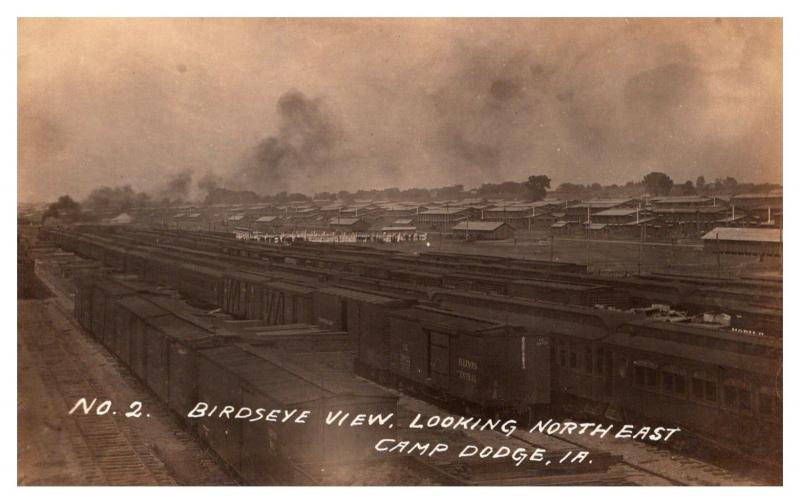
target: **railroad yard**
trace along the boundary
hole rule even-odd
[[[621,275],[655,271],[669,271],[686,274],[696,273],[728,277],[749,273],[780,274],[780,265],[778,260],[759,261],[758,257],[738,256],[722,256],[718,262],[717,257],[704,252],[702,245],[698,240],[684,240],[673,242],[646,242],[597,239],[593,240],[559,237],[552,239],[546,233],[519,233],[516,240],[466,242],[462,240],[441,238],[437,233],[430,233],[427,241],[419,241],[392,243],[378,247],[413,253],[436,251],[466,254],[471,253],[547,261],[587,263],[590,272]]]
[[[702,290],[692,286],[692,279],[668,272],[628,279],[587,273],[580,263],[535,261],[486,253],[489,245],[458,256],[446,248],[413,254],[358,246],[298,245],[287,247],[237,241],[222,234],[90,228],[50,230],[29,235],[24,255],[34,261],[37,289],[19,302],[19,442],[20,484],[105,484],[216,485],[224,484],[423,485],[756,485],[780,483],[779,422],[772,422],[781,404],[765,392],[781,346],[780,284],[766,279],[707,279]],[[397,428],[333,433],[314,429],[319,438],[287,428],[268,433],[214,419],[186,421],[187,405],[200,398],[219,404],[240,394],[242,406],[258,396],[288,407],[318,395],[328,405],[350,393],[364,409],[397,414]],[[619,439],[528,432],[535,420],[549,417],[559,420],[676,425],[683,431],[671,446]],[[409,429],[410,420],[420,416],[515,417],[521,425],[510,437],[497,430]],[[527,450],[546,449],[548,465],[456,456],[466,444]],[[139,399],[150,417],[124,418],[125,406],[112,415],[67,414],[81,396],[127,405]],[[383,438],[450,446],[446,453],[432,456],[402,451],[375,453],[375,442]],[[712,378],[699,361],[688,362],[688,347],[715,342],[706,359],[728,368]],[[674,341],[648,347],[624,341],[621,326]],[[746,461],[727,438],[750,427],[756,444]],[[764,382],[730,405],[728,394],[746,371],[751,383]],[[639,366],[664,357],[658,387]],[[694,401],[700,376],[716,384],[702,402]],[[587,450],[591,463],[559,463],[559,459]],[[708,312],[730,311],[730,321],[709,320]],[[500,377],[495,362],[503,361],[512,374]],[[644,308],[658,302],[669,304],[669,310]],[[413,348],[424,340],[424,354]]]

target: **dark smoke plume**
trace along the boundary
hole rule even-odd
[[[193,172],[189,169],[185,169],[172,176],[162,188],[156,191],[157,196],[162,200],[175,201],[186,201],[189,197],[192,184]]]
[[[209,171],[198,180],[197,185],[200,190],[206,193],[210,193],[215,189],[224,185],[222,177],[218,176],[213,171]]]
[[[330,113],[325,110],[322,98],[309,99],[302,92],[290,91],[281,96],[277,104],[279,121],[277,134],[261,141],[251,152],[242,169],[232,178],[231,183],[237,187],[251,189],[263,194],[276,193],[288,190],[318,176],[330,177],[338,168],[344,156],[343,144],[344,136],[342,129]]]
[[[81,218],[81,206],[68,195],[65,195],[58,198],[56,202],[50,204],[42,216],[41,221],[43,223],[49,218],[61,218],[67,221],[75,221]]]
[[[149,205],[151,199],[149,195],[143,192],[136,193],[129,184],[121,187],[110,187],[104,186],[94,189],[85,200],[83,204],[84,208],[93,210],[96,214],[113,216],[123,212],[127,212],[133,208],[143,207]]]

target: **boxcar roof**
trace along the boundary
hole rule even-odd
[[[563,290],[587,291],[598,290],[607,290],[609,287],[602,285],[583,283],[568,282],[562,281],[538,280],[525,279],[523,280],[515,280],[511,282],[520,285],[538,286],[548,288]]]
[[[94,285],[104,291],[107,295],[112,296],[131,294],[135,293],[136,290],[128,286],[122,284],[116,281],[110,280],[107,278],[95,278]]]
[[[390,314],[390,316],[417,321],[428,327],[467,333],[476,333],[512,327],[512,325],[503,323],[499,321],[475,317],[454,312],[439,309],[423,307],[399,310]]]
[[[268,287],[294,293],[303,294],[307,294],[312,293],[315,289],[307,286],[295,284],[290,283],[281,281],[272,281],[268,283]]]
[[[117,304],[121,306],[143,320],[166,315],[168,311],[139,296],[132,296],[117,301]]]
[[[259,392],[285,406],[297,405],[322,399],[349,396],[396,398],[393,394],[386,392],[374,385],[353,379],[353,386],[343,386],[340,379],[331,382],[323,376],[309,371],[282,358],[278,358],[268,350],[247,345],[236,345],[204,350],[202,353],[205,357],[243,380]]]
[[[225,273],[225,276],[237,279],[244,279],[253,282],[262,282],[267,281],[270,279],[268,275],[258,273],[249,271],[237,270],[230,270]]]
[[[433,299],[442,298],[481,301],[498,304],[506,304],[516,306],[516,311],[523,310],[531,316],[548,318],[547,313],[552,313],[551,318],[558,319],[566,318],[574,323],[582,323],[581,318],[594,320],[597,326],[607,329],[615,328],[631,321],[637,317],[627,312],[609,311],[574,305],[569,305],[525,298],[503,296],[473,292],[462,292],[439,289],[433,295]]]
[[[340,297],[344,297],[368,303],[383,304],[396,303],[398,299],[360,290],[358,290],[336,287],[319,288],[319,292]]]

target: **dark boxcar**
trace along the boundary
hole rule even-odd
[[[168,385],[170,342],[175,338],[196,332],[199,328],[171,314],[165,316],[150,319],[147,326],[145,343],[146,353],[146,383],[164,403],[168,403],[169,387]]]
[[[508,287],[509,281],[505,279],[492,276],[469,274],[464,274],[448,273],[443,276],[442,283],[442,287],[468,291],[474,291],[504,295],[508,294]]]
[[[384,331],[383,317],[389,308],[409,306],[409,301],[378,295],[370,292],[336,287],[320,288],[314,292],[316,323],[329,329],[346,331],[353,334],[355,342],[359,340],[359,334],[364,333],[366,335],[371,332],[377,336]]]
[[[198,402],[198,384],[199,380],[197,368],[198,349],[220,346],[226,343],[225,334],[217,330],[212,336],[206,330],[198,328],[192,332],[185,332],[169,340],[168,357],[169,366],[168,371],[168,404],[170,409],[181,417],[191,427],[195,426],[194,422],[186,416]]]
[[[275,325],[297,323],[311,323],[314,318],[314,300],[313,295],[314,289],[308,286],[298,285],[282,281],[270,281],[263,286],[260,314],[256,318],[264,321],[269,325]]]
[[[148,343],[148,323],[152,320],[167,316],[167,311],[149,302],[140,295],[118,300],[118,309],[121,313],[118,317],[119,327],[116,346],[118,357],[129,366],[134,373],[143,381],[147,382]]]
[[[434,287],[441,287],[443,282],[443,278],[441,274],[424,272],[414,269],[402,269],[390,268],[388,272],[389,279],[395,281],[406,282],[418,285]]]
[[[77,322],[87,331],[91,332],[92,308],[92,300],[93,294],[92,289],[92,285],[95,280],[92,274],[75,278],[76,291],[74,305],[74,312]]]
[[[611,330],[637,318],[631,314],[517,298],[450,291],[438,291],[431,296],[437,303],[449,309],[468,310],[475,315],[505,321],[522,326],[529,337],[526,341],[530,366],[525,376],[526,386],[537,389],[538,403],[550,402],[551,376],[551,363],[556,362],[552,372],[560,389],[584,396],[593,396],[601,390],[601,370],[585,371],[589,364],[583,362],[587,350],[592,351],[594,342],[607,336]],[[529,341],[536,341],[532,348]]]
[[[128,250],[126,254],[125,271],[131,274],[134,274],[142,278],[147,278],[147,267],[148,259],[153,248],[143,248],[139,247],[136,249]]]
[[[135,290],[129,287],[114,281],[104,280],[102,276],[98,276],[96,280],[91,282],[91,333],[100,341],[110,348],[113,344],[113,339],[116,335],[115,326],[115,303],[118,299],[135,294]]]
[[[206,403],[210,406],[217,405],[221,408],[225,406],[231,406],[237,409],[242,406],[242,386],[234,371],[242,365],[248,363],[251,359],[248,355],[235,348],[229,346],[220,348],[201,350],[197,363],[198,389],[198,401]],[[242,446],[242,421],[215,417],[202,417],[197,423],[197,432],[228,465],[239,472]]]
[[[185,297],[190,300],[208,306],[212,306],[219,307],[222,303],[221,295],[223,279],[223,272],[218,269],[214,269],[209,267],[191,264],[182,264],[179,269],[178,291]]]
[[[238,271],[232,271],[225,274],[222,295],[222,307],[224,311],[238,318],[256,319],[261,310],[261,305],[263,294],[263,283],[270,278],[260,274]]]
[[[166,256],[161,252],[153,252],[148,255],[147,263],[145,273],[145,278],[149,281],[161,285],[169,286],[177,289],[179,276],[178,271],[179,263],[174,257]]]
[[[579,283],[539,280],[516,280],[508,283],[508,295],[518,297],[534,299],[565,304],[592,306],[600,304],[624,307],[628,303],[624,297],[617,294],[613,288],[607,286],[584,283]]]
[[[196,360],[198,348],[216,347],[228,342],[228,332],[210,327],[200,320],[187,313],[185,304],[175,299],[152,296],[136,298],[140,301],[137,306],[138,318],[147,325],[145,346],[146,350],[146,369],[147,383],[168,406],[176,414],[193,426],[186,416],[197,402],[198,377]]]
[[[375,442],[387,433],[386,426],[342,427],[324,424],[329,411],[374,414],[396,414],[397,397],[371,384],[328,375],[324,378],[288,361],[284,355],[246,345],[236,345],[199,351],[202,356],[198,361],[200,378],[199,396],[202,402],[238,407],[243,405],[251,409],[311,411],[305,424],[243,421],[217,417],[200,419],[199,432],[226,462],[237,469],[248,483],[262,483],[287,474],[290,464],[311,461],[327,463],[366,458],[372,454]]]
[[[536,339],[526,336],[523,327],[458,314],[454,312],[428,308],[414,308],[390,313],[391,355],[390,369],[403,382],[438,397],[468,406],[497,410],[528,412],[532,405],[542,402],[536,388],[527,387],[526,376],[536,362],[530,358],[535,352]]]
[[[125,271],[126,255],[127,250],[119,246],[113,245],[106,245],[105,248],[104,264],[118,271]]]

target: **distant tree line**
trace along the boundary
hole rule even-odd
[[[381,189],[316,193],[312,196],[300,193],[290,193],[285,191],[270,195],[260,195],[251,191],[232,190],[219,187],[210,187],[203,201],[203,205],[270,203],[281,204],[317,200],[340,201],[346,204],[359,200],[370,200],[425,202],[436,200],[487,199],[513,199],[529,201],[539,201],[549,196],[558,199],[579,199],[633,197],[646,193],[652,196],[721,195],[733,195],[741,193],[762,193],[781,188],[778,184],[739,183],[734,177],[717,178],[712,182],[707,182],[704,176],[698,176],[694,182],[688,180],[683,183],[676,183],[664,172],[651,172],[638,181],[629,181],[623,185],[581,184],[564,182],[551,191],[551,179],[546,175],[530,175],[526,181],[518,182],[485,183],[475,189],[465,189],[464,184],[458,184],[429,189],[421,188],[400,189],[396,187]],[[75,202],[69,195],[62,196],[48,207],[42,218],[56,217],[70,221],[91,220],[100,215],[106,216],[126,212],[138,207],[174,206],[187,203],[181,199],[173,200],[167,198],[155,199],[144,192],[136,192],[128,185],[117,187],[102,186],[93,190],[82,203]]]

